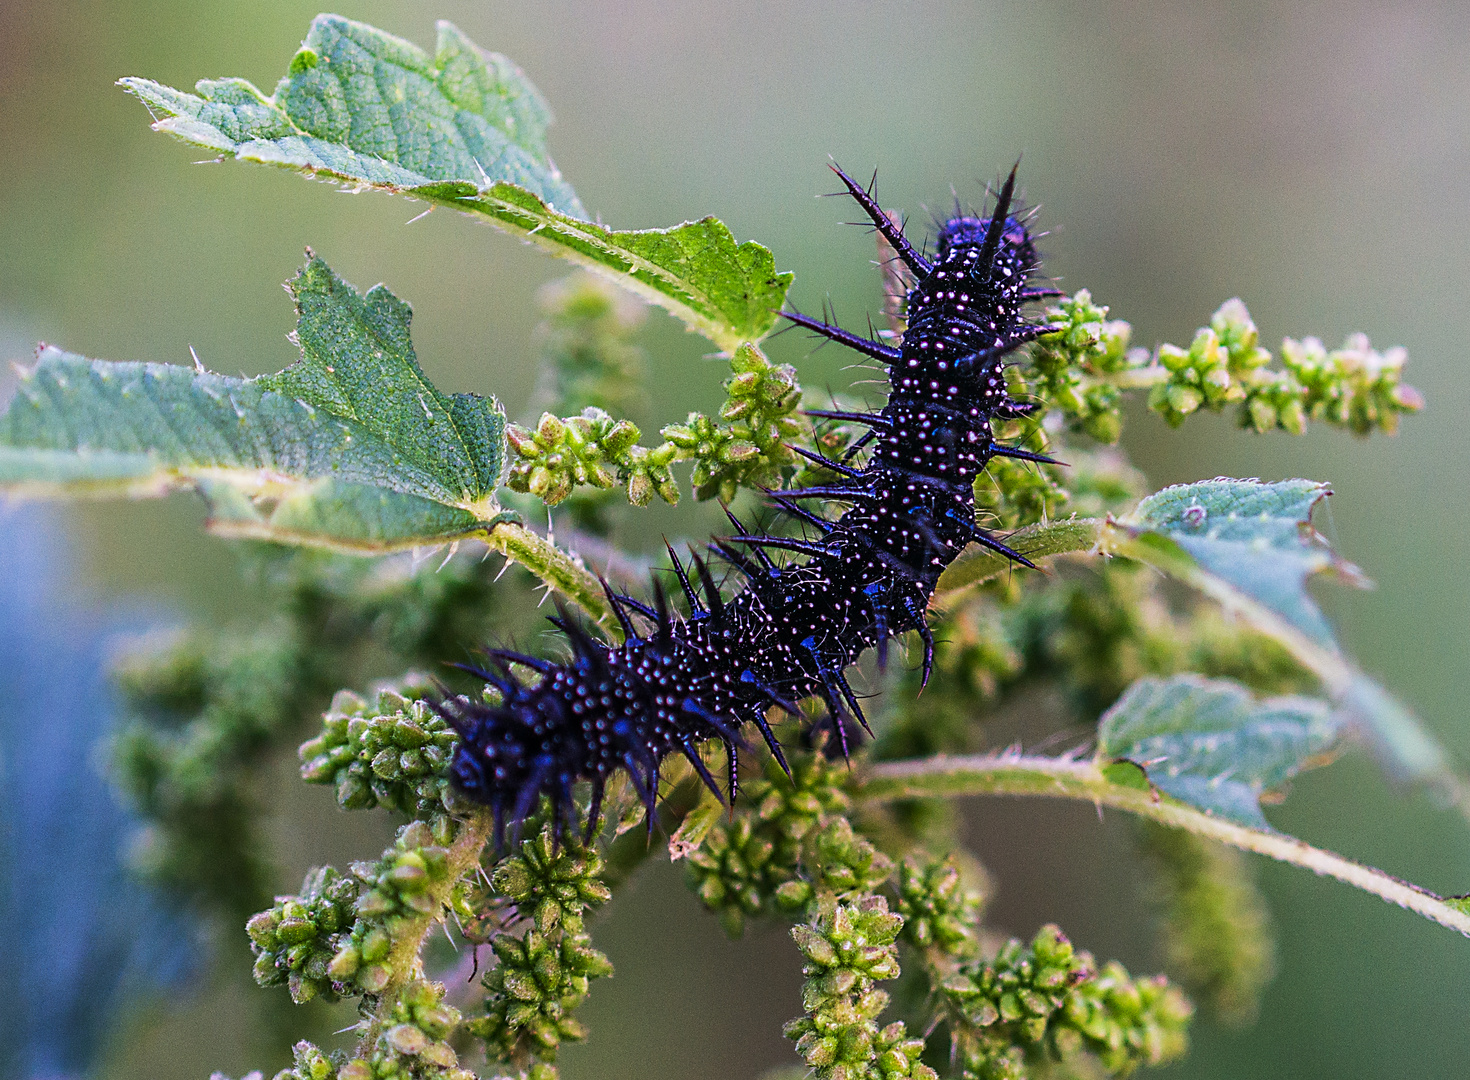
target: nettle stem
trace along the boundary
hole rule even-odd
[[[536,533],[520,525],[508,522],[494,524],[484,538],[484,542],[493,550],[522,565],[549,586],[578,605],[600,625],[615,627],[605,596],[596,576],[588,571],[577,559]]]
[[[1073,799],[1116,808],[1247,851],[1253,852],[1339,880],[1470,936],[1470,914],[1453,899],[1447,899],[1380,871],[1279,833],[1258,831],[1205,813],[1144,786],[1128,786],[1109,779],[1095,761],[1003,754],[959,757],[939,756],[918,761],[882,763],[869,766],[855,794],[859,801],[877,803],[924,797],[953,797],[971,795],[1028,795]]]
[[[447,869],[444,875],[427,890],[431,913],[422,916],[393,936],[393,948],[384,962],[392,973],[390,980],[380,993],[377,1005],[362,1032],[354,1053],[357,1058],[368,1059],[372,1055],[386,1018],[391,1016],[404,988],[424,979],[422,952],[427,935],[442,921],[444,911],[454,890],[462,878],[477,866],[493,829],[493,815],[487,810],[474,810],[460,820],[456,837],[448,849]]]

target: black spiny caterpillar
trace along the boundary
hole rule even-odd
[[[736,791],[736,748],[743,725],[754,724],[779,762],[786,763],[766,717],[772,705],[794,713],[803,697],[821,697],[843,752],[848,746],[847,720],[867,725],[844,670],[875,645],[884,661],[889,638],[913,629],[923,638],[926,682],[934,648],[924,614],[941,572],[970,543],[980,543],[1028,567],[1032,563],[976,526],[973,481],[995,455],[1045,462],[1050,459],[993,441],[991,420],[1024,416],[1035,408],[1007,398],[1004,370],[1008,353],[1054,328],[1026,322],[1023,306],[1056,292],[1027,287],[1039,264],[1023,217],[1012,214],[1013,168],[988,218],[957,216],[941,225],[933,260],[915,250],[867,191],[834,166],[849,191],[915,277],[901,348],[893,348],[791,312],[785,318],[890,366],[891,393],[880,413],[813,412],[814,416],[867,424],[873,450],[860,469],[798,450],[840,477],[835,483],[774,493],[772,503],[814,528],[816,540],[753,535],[731,514],[737,534],[711,545],[711,552],[745,574],[745,589],[731,599],[723,597],[703,559],[693,558],[697,588],[670,549],[690,615],[675,615],[657,588],[654,606],[608,591],[626,639],[617,647],[595,640],[571,620],[554,620],[566,633],[574,657],[563,665],[500,650],[489,651],[487,668],[472,669],[501,691],[502,705],[452,697],[437,706],[463,737],[452,765],[453,782],[465,795],[494,809],[498,829],[521,822],[546,794],[556,823],[575,814],[573,784],[590,781],[589,835],[597,826],[605,781],[624,768],[652,815],[662,759],[683,753],[710,788],[720,791],[698,753],[700,743],[719,738],[728,750],[730,793]],[[801,508],[805,499],[849,504],[835,521]],[[511,664],[525,665],[541,676],[526,686],[510,674]],[[804,561],[775,562],[768,550],[804,555]]]

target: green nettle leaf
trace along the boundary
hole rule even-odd
[[[481,50],[449,23],[439,22],[437,55],[431,57],[416,45],[370,26],[333,15],[318,15],[271,98],[243,79],[201,80],[192,95],[137,77],[119,81],[159,116],[155,127],[192,143],[246,160],[319,172],[372,186],[401,191],[444,182],[467,181],[478,187],[497,181],[510,182],[535,195],[548,208],[583,219],[585,211],[546,153],[546,131],[552,119],[549,107],[521,70],[505,57]]]
[[[1257,829],[1270,829],[1259,806],[1261,794],[1281,787],[1313,758],[1328,752],[1340,734],[1342,724],[1325,701],[1297,696],[1256,700],[1245,688],[1233,682],[1183,675],[1165,679],[1146,677],[1135,682],[1099,721],[1098,752],[1099,760],[1125,760],[1145,769],[1149,781],[1164,793],[1211,813]]]
[[[770,251],[755,242],[736,243],[725,224],[712,217],[662,230],[615,231],[592,222],[546,153],[545,136],[551,110],[517,66],[502,56],[482,50],[448,22],[439,22],[436,55],[373,27],[332,15],[320,15],[271,97],[243,79],[203,80],[192,95],[139,77],[120,80],[155,116],[154,128],[223,155],[333,177],[362,189],[384,190],[479,215],[660,305],[728,352],[769,332],[793,275],[776,272]]]
[[[1327,484],[1299,479],[1270,483],[1246,480],[1218,479],[1204,482],[1168,487],[1146,498],[1120,524],[1144,544],[1158,547],[1164,560],[1172,555],[1167,545],[1178,547],[1198,568],[1281,617],[1321,648],[1338,651],[1330,628],[1303,585],[1309,576],[1330,571],[1347,581],[1362,581],[1356,569],[1338,557],[1310,524],[1313,507],[1331,492]]]
[[[1166,488],[1144,499],[1132,513],[1108,525],[1100,545],[1109,552],[1139,559],[1197,588],[1278,641],[1321,680],[1336,705],[1356,721],[1388,771],[1405,780],[1430,782],[1454,791],[1462,786],[1443,748],[1406,709],[1343,655],[1318,607],[1305,589],[1312,576],[1327,572],[1353,584],[1363,581],[1357,569],[1337,556],[1310,524],[1312,510],[1331,491],[1326,484],[1298,479],[1269,483],[1224,478]]]
[[[1106,524],[1101,519],[1071,517],[1058,522],[1033,524],[1005,536],[1006,543],[1035,561],[1059,555],[1083,553],[1095,548]],[[996,575],[1012,570],[1015,565],[1006,557],[978,544],[972,544],[940,574],[932,603],[940,609],[949,608],[958,602],[967,588]]]
[[[429,382],[416,361],[409,335],[411,309],[380,284],[361,296],[312,255],[289,287],[298,308],[297,340],[303,358],[280,373],[255,379],[234,378],[180,366],[91,360],[45,346],[33,367],[21,370],[14,397],[0,420],[0,489],[23,495],[153,496],[184,487],[198,489],[212,506],[210,526],[215,532],[357,551],[384,551],[484,534],[506,519],[494,497],[505,458],[504,415],[497,401],[470,394],[443,395]]]

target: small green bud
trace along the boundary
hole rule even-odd
[[[345,982],[352,978],[359,968],[362,959],[359,949],[347,944],[332,959],[328,967],[328,974],[334,981]]]
[[[540,456],[541,450],[537,444],[534,434],[514,424],[507,424],[505,430],[507,440],[513,450],[523,458],[532,459]]]
[[[1192,387],[1178,384],[1168,386],[1167,395],[1168,404],[1175,414],[1181,417],[1187,416],[1197,410],[1203,402],[1203,395],[1197,390]]]
[[[381,964],[371,964],[358,970],[355,981],[357,986],[367,993],[377,993],[383,990],[391,980],[392,974],[391,969]]]
[[[634,506],[645,507],[651,503],[654,492],[653,486],[646,473],[638,472],[630,475],[628,479],[628,499]]]
[[[413,1025],[404,1023],[393,1026],[385,1032],[384,1038],[396,1052],[409,1055],[416,1055],[428,1047],[430,1041],[423,1031]]]
[[[246,930],[252,941],[263,948],[273,948],[275,943],[275,928],[277,921],[277,917],[273,911],[264,911],[252,916],[247,923]]]

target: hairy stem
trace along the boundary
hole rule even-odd
[[[525,567],[552,588],[575,603],[602,626],[614,625],[599,580],[577,560],[541,536],[520,525],[509,522],[499,522],[491,527],[484,539],[488,547]]]
[[[1279,833],[1259,831],[1210,815],[1147,788],[1122,785],[1109,780],[1096,762],[1004,754],[960,757],[939,756],[925,760],[874,764],[868,768],[855,795],[861,801],[877,803],[924,797],[951,797],[983,794],[1044,796],[1074,799],[1119,809],[1232,846],[1332,877],[1470,936],[1470,913],[1442,897],[1380,871]]]

